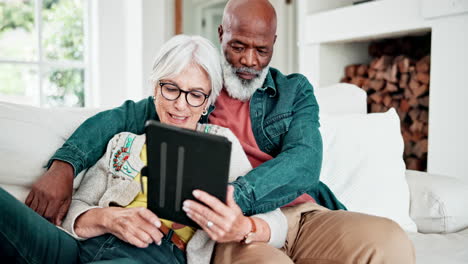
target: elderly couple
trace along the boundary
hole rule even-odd
[[[210,42],[200,37],[179,35],[174,37],[163,46],[154,62],[151,78],[155,95],[138,102],[127,101],[120,107],[99,113],[82,124],[50,160],[49,169],[34,186],[24,205],[0,188],[0,253],[7,261],[23,263],[210,263],[415,263],[413,246],[399,225],[388,219],[340,210],[345,208],[319,179],[322,155],[322,143],[319,131],[318,108],[310,83],[302,75],[294,74],[286,76],[269,66],[276,37],[276,12],[267,0],[231,0],[225,8],[222,25],[218,29],[222,50],[222,58]],[[160,218],[146,208],[146,197],[139,189],[139,170],[146,162],[144,123],[150,119],[176,126],[225,136],[233,142],[230,178],[226,204],[200,190],[194,190],[194,196],[205,204],[190,200],[185,201],[183,210],[204,229],[198,230]],[[72,195],[73,176],[86,169],[78,190]]]

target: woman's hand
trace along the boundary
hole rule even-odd
[[[226,204],[225,204],[215,197],[201,190],[195,190],[193,193],[194,197],[206,205],[190,200],[184,201],[183,209],[187,214],[187,216],[197,223],[210,237],[212,239],[218,242],[238,242],[243,240],[245,235],[251,231],[252,225],[248,218],[243,215],[242,211],[235,201],[233,196],[234,190],[234,186],[228,186]],[[268,241],[270,236],[270,230],[268,224],[260,218],[253,218],[256,224],[258,236],[256,235],[255,241]],[[207,224],[209,221],[214,224],[208,228]]]
[[[110,233],[122,240],[140,248],[145,248],[153,242],[160,245],[163,235],[159,228],[161,225],[159,218],[149,210],[142,207],[132,208],[108,207],[106,208],[97,208],[89,210],[78,218],[75,224],[75,233],[81,237],[88,238],[98,236],[106,233]]]

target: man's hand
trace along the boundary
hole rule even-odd
[[[49,170],[42,175],[37,182],[34,183],[30,192],[25,201],[25,204],[52,223],[56,225],[61,225],[62,221],[70,206],[73,187],[74,172],[72,167],[69,163],[57,160],[55,160]]]

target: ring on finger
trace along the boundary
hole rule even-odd
[[[206,226],[208,228],[210,228],[215,224],[211,221],[207,221]]]

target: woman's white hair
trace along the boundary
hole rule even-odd
[[[181,73],[185,68],[191,64],[197,65],[207,72],[211,85],[211,91],[208,103],[213,105],[222,88],[222,71],[218,51],[210,41],[200,36],[176,35],[164,44],[154,60],[152,72],[150,77],[153,87],[157,87],[159,80],[172,77]]]

